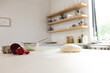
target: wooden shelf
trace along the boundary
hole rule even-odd
[[[88,16],[86,15],[83,14],[79,15],[68,18],[63,19],[56,21],[48,23],[46,24],[51,25],[64,22],[76,19],[86,18]]]
[[[57,16],[63,13],[63,14],[74,10],[82,8],[87,6],[87,4],[83,3],[78,3],[80,4],[76,4],[74,5],[69,7],[59,11],[51,14],[46,17],[49,18]]]
[[[74,27],[61,29],[51,31],[47,31],[51,33],[64,31],[72,30],[81,29],[85,29],[89,27],[87,26],[76,26],[78,27]]]

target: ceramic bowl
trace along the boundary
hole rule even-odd
[[[28,51],[34,51],[36,49],[37,43],[29,43],[25,42],[27,43],[23,43],[24,49]]]

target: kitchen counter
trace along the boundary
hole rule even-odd
[[[32,51],[29,55],[18,55],[6,54],[2,54],[0,51],[0,73],[110,73],[110,69],[109,71],[110,65],[110,51],[103,50],[105,51],[99,50],[83,50],[82,52],[78,53],[62,53],[60,52],[60,48],[58,47],[54,47],[50,46],[52,47],[46,46],[45,47],[41,46],[43,47],[38,47],[37,46],[36,51]]]

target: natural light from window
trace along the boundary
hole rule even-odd
[[[96,16],[97,22],[98,32],[99,40],[110,40],[110,1],[108,0],[95,0],[96,10]]]

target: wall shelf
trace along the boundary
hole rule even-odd
[[[78,3],[80,4],[76,4],[74,5],[69,7],[59,11],[51,14],[46,17],[49,18],[57,16],[63,13],[63,14],[74,10],[82,8],[87,6],[87,4],[83,3]]]
[[[64,22],[76,19],[86,18],[87,16],[88,15],[80,14],[82,15],[77,15],[72,17],[63,19],[57,21],[46,23],[49,25],[51,25]]]
[[[78,27],[74,27],[61,29],[51,31],[47,31],[51,33],[64,31],[72,30],[81,29],[87,29],[89,27],[87,26],[76,26]]]

